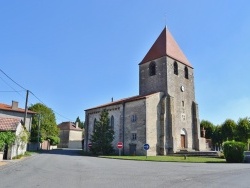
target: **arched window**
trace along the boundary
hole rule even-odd
[[[188,68],[186,66],[184,70],[185,74],[185,78],[188,79],[189,78],[188,73]]]
[[[114,130],[114,116],[112,114],[111,119],[110,123],[111,121],[111,129]]]
[[[150,63],[149,68],[149,75],[152,76],[156,74],[156,66],[154,61]]]
[[[178,66],[177,62],[174,62],[174,74],[178,75]]]
[[[181,129],[181,135],[186,135],[186,131],[183,127],[183,129]]]

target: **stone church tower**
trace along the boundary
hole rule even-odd
[[[110,127],[114,130],[114,134],[113,146],[118,154],[116,146],[119,141],[123,143],[122,154],[127,155],[165,155],[178,152],[183,150],[188,151],[202,151],[206,150],[205,138],[200,138],[200,132],[198,112],[198,106],[195,101],[194,81],[193,68],[170,33],[165,27],[159,36],[139,65],[139,95],[126,98],[101,105],[85,110],[85,127],[84,150],[89,152],[91,143],[91,138],[95,129],[95,122],[99,119],[101,111],[105,109],[109,112],[110,122]],[[150,149],[146,151],[142,148],[145,143],[150,144]]]
[[[159,155],[165,148],[167,152],[175,152],[181,150],[204,150],[205,140],[200,141],[200,132],[198,112],[198,108],[195,100],[194,79],[193,68],[188,60],[167,28],[164,29],[139,65],[139,89],[140,95],[146,95],[157,92],[163,92],[164,96],[161,102],[161,107],[160,128],[161,135],[158,142],[165,147],[159,149]]]

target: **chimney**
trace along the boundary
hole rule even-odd
[[[14,110],[18,109],[18,102],[16,101],[12,101],[12,107],[10,107]]]
[[[76,128],[78,128],[78,126],[79,122],[76,122]]]

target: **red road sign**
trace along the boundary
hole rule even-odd
[[[90,149],[92,147],[92,143],[89,143],[88,146]]]
[[[117,148],[120,149],[124,148],[123,147],[123,143],[122,142],[118,142],[117,144]]]

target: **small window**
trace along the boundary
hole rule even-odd
[[[184,70],[185,74],[185,78],[188,79],[189,78],[188,73],[188,68],[186,66]]]
[[[184,101],[182,101],[182,105],[184,108]]]
[[[151,62],[149,66],[149,75],[152,76],[156,74],[156,67],[155,62]]]
[[[112,114],[111,119],[110,123],[111,121],[111,129],[114,130],[114,116]]]
[[[177,62],[174,62],[174,74],[178,75],[178,66]]]
[[[132,140],[137,140],[137,134],[136,133],[132,133]]]
[[[136,115],[132,115],[131,120],[132,122],[136,122],[137,118]]]

